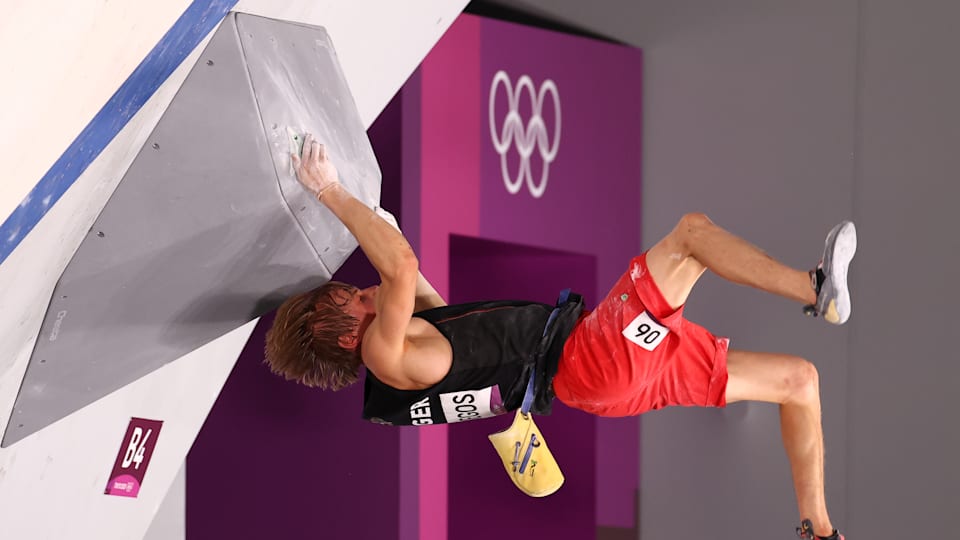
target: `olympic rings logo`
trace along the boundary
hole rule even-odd
[[[535,198],[541,198],[546,188],[550,163],[555,159],[560,141],[561,125],[561,113],[559,96],[556,84],[550,79],[545,79],[536,93],[531,78],[526,75],[521,76],[514,89],[506,72],[500,69],[494,76],[490,89],[488,110],[490,133],[494,147],[501,158],[501,169],[503,181],[509,193],[517,194],[525,180],[531,195]],[[496,128],[495,109],[498,86],[504,84],[509,110],[498,133]],[[555,116],[555,131],[551,141],[548,137],[546,126],[541,114],[547,93],[551,95]],[[518,108],[521,95],[525,90],[528,94],[532,110],[532,114],[524,127]],[[534,182],[530,160],[535,147],[543,161],[543,167],[538,184]],[[508,169],[507,158],[508,150],[515,145],[520,157],[519,169],[515,178]]]

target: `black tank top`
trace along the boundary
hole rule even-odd
[[[414,314],[432,324],[451,343],[453,358],[449,372],[442,380],[430,388],[419,390],[398,390],[380,381],[368,370],[365,378],[363,417],[373,422],[397,425],[420,425],[458,422],[488,417],[514,410],[520,406],[531,371],[537,369],[535,413],[548,415],[553,397],[552,383],[563,344],[573,327],[582,308],[582,301],[578,295],[573,295],[562,307],[546,336],[543,329],[554,307],[547,304],[509,301],[482,302],[439,307]]]

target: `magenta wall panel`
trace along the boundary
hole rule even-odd
[[[621,275],[640,246],[641,106],[641,55],[640,50],[499,21],[484,20],[481,45],[480,80],[482,95],[471,114],[481,118],[482,140],[479,149],[482,182],[480,192],[480,232],[483,237],[597,255],[603,292]],[[505,84],[493,85],[498,72],[513,84],[519,121],[503,160],[494,143],[507,141],[502,127],[510,113]],[[530,154],[529,176],[513,195],[505,184],[515,183],[523,165],[520,150]],[[531,113],[531,91],[541,95],[540,108],[544,123],[541,129]],[[524,76],[529,77],[532,84],[518,89]],[[550,162],[540,156],[555,148]]]
[[[418,177],[404,177],[404,194],[417,193],[419,245],[423,271],[443,292],[455,296],[474,292],[452,285],[463,270],[452,268],[451,234],[558,250],[596,258],[596,272],[588,296],[605,293],[640,249],[641,111],[642,53],[637,49],[464,14],[454,24],[423,63],[413,97],[404,97],[416,103],[418,131],[415,141],[405,140],[404,160],[416,161]],[[634,528],[638,478],[639,424],[637,419],[605,420],[589,418],[581,436],[594,438],[593,450],[563,464],[574,487],[584,478],[594,499],[580,516],[590,526]],[[464,436],[477,445],[476,432],[489,428],[456,426],[424,429],[419,441],[420,539],[454,538],[468,538],[472,516],[463,510],[474,502],[458,466]],[[563,264],[546,264],[535,270],[525,258],[523,271],[535,274],[513,277],[536,281],[547,275],[576,286],[577,273]],[[496,528],[504,531],[521,518],[505,518]],[[545,297],[528,299],[551,302],[556,291]],[[476,265],[490,264],[502,254]],[[516,510],[522,515],[524,500]],[[551,503],[526,501],[527,505]]]
[[[423,62],[420,71],[420,136],[418,149],[415,141],[406,141],[405,153],[416,152],[420,165],[419,192],[420,213],[419,226],[420,231],[419,252],[422,271],[445,298],[449,293],[449,234],[454,233],[475,236],[478,231],[479,166],[478,162],[479,128],[477,119],[463,116],[462,112],[471,108],[480,97],[479,74],[462,70],[462,66],[474,65],[478,62],[479,19],[462,17],[455,23],[456,31],[448,31]],[[419,464],[420,540],[442,540],[447,538],[448,521],[447,492],[447,426],[430,426],[420,432]],[[404,178],[405,184],[416,179]]]

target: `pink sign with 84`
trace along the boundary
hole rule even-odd
[[[129,497],[134,497],[138,495],[162,425],[162,421],[137,418],[133,417],[130,421],[123,439],[109,480],[105,489],[105,494]]]

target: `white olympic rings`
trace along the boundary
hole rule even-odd
[[[512,194],[518,193],[525,179],[532,196],[538,198],[542,196],[546,188],[550,163],[555,159],[559,145],[561,129],[561,115],[559,95],[556,84],[550,79],[544,80],[538,92],[534,92],[534,86],[530,77],[526,75],[520,77],[514,90],[507,72],[500,70],[495,74],[490,88],[488,114],[491,137],[495,149],[501,158],[501,172],[507,190]],[[497,90],[501,83],[505,86],[509,109],[498,137],[494,116]],[[549,141],[545,123],[541,115],[544,99],[547,93],[551,94],[554,107],[556,129],[552,141]],[[525,127],[518,111],[520,96],[523,90],[527,91],[530,98],[532,114]],[[530,160],[535,145],[543,161],[543,167],[539,183],[535,184],[532,176]],[[516,146],[520,159],[519,170],[515,179],[508,170],[507,153],[512,145]]]

